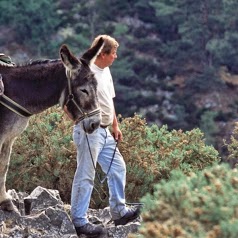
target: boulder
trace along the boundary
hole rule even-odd
[[[10,212],[4,211],[0,209],[0,238],[54,238],[77,238],[73,223],[72,222],[70,216],[70,205],[65,204],[63,203],[57,190],[47,189],[39,186],[30,194],[20,192],[18,193],[14,190],[9,190],[8,193],[12,196],[13,202],[16,207],[16,211]],[[123,238],[127,238],[129,233],[136,233],[140,224],[140,218],[124,226],[115,226],[112,222],[108,206],[104,209],[89,209],[88,214],[89,221],[95,224],[102,224],[106,228],[108,234],[104,237]]]

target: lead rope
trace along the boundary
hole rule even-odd
[[[97,177],[100,183],[103,184],[105,181],[110,171],[115,155],[118,143],[118,140],[116,140],[116,144],[114,149],[111,161],[107,172],[104,178],[102,179],[101,180],[100,176],[96,170],[96,166],[95,166],[92,154],[91,149],[89,142],[87,132],[86,134],[86,138],[90,154],[91,160],[93,164],[94,169]]]
[[[102,179],[101,179],[99,174],[97,173],[92,154],[91,149],[88,138],[87,133],[86,134],[86,138],[90,154],[91,160],[92,161],[95,172],[100,184],[103,184],[105,181],[110,171],[115,155],[116,150],[118,145],[118,140],[116,140],[116,145],[114,149],[111,161],[107,172],[104,178]],[[144,205],[144,203],[136,202],[138,203],[132,203],[126,202],[125,204],[129,206],[136,206],[143,207]],[[83,125],[84,127],[84,122]]]

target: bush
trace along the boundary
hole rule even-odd
[[[44,55],[53,55],[58,54],[58,48],[61,43],[54,37],[61,22],[61,18],[58,12],[58,4],[52,0],[30,1],[12,0],[11,2],[6,0],[1,0],[0,3],[1,14],[0,17],[0,25],[4,25],[7,28],[12,29],[14,33],[14,43],[17,44],[17,43],[22,45],[22,48],[27,47],[32,48],[31,53],[38,57]]]
[[[236,167],[238,163],[238,123],[235,123],[235,126],[231,136],[230,139],[229,143],[225,140],[224,139],[224,143],[228,151],[227,161],[234,167]]]
[[[126,194],[128,200],[137,201],[148,192],[152,192],[154,184],[159,182],[162,179],[169,179],[171,171],[178,169],[182,171],[184,174],[188,174],[193,171],[198,171],[215,164],[219,161],[218,152],[211,146],[207,146],[204,141],[204,135],[198,128],[191,131],[183,132],[180,130],[176,130],[168,131],[167,126],[159,127],[155,125],[147,126],[146,121],[136,114],[133,118],[126,118],[121,120],[120,127],[124,136],[124,140],[120,145],[120,150],[127,164],[127,179]]]
[[[127,178],[126,193],[127,201],[138,201],[148,192],[152,192],[154,184],[158,182],[162,179],[169,179],[171,171],[179,168],[183,173],[188,174],[193,171],[201,170],[215,163],[219,160],[217,151],[212,147],[205,145],[202,132],[198,129],[186,132],[179,130],[168,131],[166,126],[159,128],[155,125],[149,127],[144,119],[137,115],[131,118],[119,118],[120,127],[124,136],[124,140],[119,144],[119,148],[127,165]],[[70,201],[71,186],[76,166],[76,149],[71,138],[72,130],[72,123],[62,113],[61,109],[57,108],[51,108],[44,112],[31,118],[29,127],[16,141],[13,148],[12,159],[10,166],[7,182],[7,186],[19,190],[30,192],[38,185],[53,189],[58,189],[62,198],[66,203]],[[108,205],[108,193],[106,184],[100,185],[96,177],[95,182],[95,188],[92,196],[91,207],[96,208],[103,207]],[[98,167],[99,174],[103,177],[102,173]]]
[[[142,200],[145,205],[142,215],[143,219],[143,224],[139,231],[141,238],[173,238],[177,237],[190,238],[233,238],[238,237],[238,215],[237,211],[238,203],[237,197],[238,187],[238,172],[236,169],[232,170],[227,165],[217,165],[196,173],[192,173],[188,176],[184,175],[181,171],[173,171],[170,181],[164,180],[160,183],[156,185],[154,195],[147,194]]]
[[[199,128],[204,132],[206,139],[206,144],[211,145],[215,145],[215,137],[216,135],[219,131],[219,129],[215,122],[215,119],[218,113],[214,111],[212,111],[208,110],[210,111],[205,111],[201,116],[201,118]]]
[[[63,116],[60,108],[52,108],[40,114],[34,115],[31,119],[28,127],[16,141],[13,148],[7,182],[8,187],[23,191],[30,192],[37,186],[40,186],[59,190],[60,193],[63,200],[68,201],[70,197],[71,187],[76,164],[76,151],[71,137],[72,131],[72,123],[64,116]]]

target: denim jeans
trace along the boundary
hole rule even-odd
[[[75,226],[82,226],[88,223],[87,213],[94,184],[95,172],[84,130],[83,130],[79,124],[74,126],[73,135],[73,139],[77,149],[77,168],[74,177],[71,196],[71,212],[72,220]],[[127,210],[125,203],[125,194],[126,172],[126,166],[122,156],[117,148],[110,170],[107,177],[107,182],[109,190],[109,202],[111,215],[113,220],[119,219],[126,214]],[[98,161],[104,173],[106,174],[110,165],[116,143],[108,128],[104,129],[100,127],[91,134],[87,134],[95,167]]]

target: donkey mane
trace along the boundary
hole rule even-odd
[[[0,67],[4,67],[9,68],[16,67],[14,68],[19,67],[21,67],[28,66],[48,64],[49,62],[49,64],[52,63],[60,62],[62,60],[58,59],[39,59],[31,61],[21,64],[16,64],[12,65],[8,64],[2,64],[4,63],[0,62]]]
[[[21,66],[35,65],[44,64],[50,63],[53,63],[61,61],[60,59],[36,59],[38,60],[34,60],[27,63]]]

